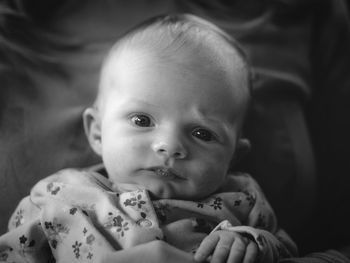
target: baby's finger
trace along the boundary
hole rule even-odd
[[[230,252],[227,262],[232,263],[238,263],[242,262],[246,252],[246,248],[247,246],[244,240],[239,238],[236,238],[232,246]]]
[[[220,238],[220,236],[218,235],[208,235],[202,242],[196,252],[194,256],[194,260],[198,262],[200,262],[206,260],[209,255],[211,255],[212,252],[216,246]]]
[[[236,238],[240,239],[239,238],[239,236],[235,233],[231,232],[227,232],[226,235],[222,235],[221,234],[220,239],[216,247],[211,259],[211,263],[217,263],[226,262],[227,259],[230,253],[232,246],[235,241]]]
[[[250,241],[247,246],[246,248],[245,257],[244,255],[243,263],[252,263],[256,261],[258,254],[259,251],[258,248],[257,244],[253,241]]]

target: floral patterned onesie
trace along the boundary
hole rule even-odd
[[[65,169],[38,182],[31,191],[30,195],[22,200],[13,214],[9,222],[9,231],[0,237],[0,262],[98,262],[101,255],[122,249],[127,249],[143,243],[158,239],[163,240],[183,250],[190,252],[195,251],[204,237],[212,231],[220,229],[239,232],[255,241],[259,248],[259,260],[267,262],[276,262],[282,257],[296,256],[296,246],[286,233],[278,227],[274,213],[257,184],[248,174],[235,174],[228,176],[227,181],[220,191],[200,201],[192,201],[165,199],[159,200],[152,200],[148,194],[147,190],[139,189],[124,191],[112,189],[112,184],[104,176],[92,169],[81,170],[73,169]]]

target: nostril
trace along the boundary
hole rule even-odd
[[[187,155],[188,154],[184,151],[186,150],[182,151],[178,151],[173,154],[174,158],[177,159],[182,159],[186,157]]]
[[[156,143],[158,144],[154,144],[152,148],[158,155],[163,156],[167,158],[171,158],[180,159],[185,158],[187,154],[185,150],[182,146],[178,145],[173,145],[162,143]]]
[[[175,152],[174,155],[175,158],[180,158],[184,155],[183,154],[179,152]]]

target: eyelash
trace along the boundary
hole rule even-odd
[[[151,127],[155,126],[153,121],[151,117],[150,117],[145,114],[135,114],[131,116],[130,115],[130,119],[133,124],[139,127]],[[146,120],[146,123],[141,123],[144,122],[145,122]]]
[[[218,141],[218,138],[216,134],[209,130],[205,128],[200,127],[196,127],[191,131],[191,135],[197,139],[206,142]],[[144,128],[150,127],[154,127],[155,125],[151,117],[145,114],[135,114],[130,116],[130,119],[133,124],[139,127]]]
[[[197,127],[199,128],[195,128],[191,133],[191,135],[202,141],[208,142],[217,141],[217,135],[209,130],[208,129]],[[202,135],[200,135],[200,133],[201,131],[202,133]],[[203,134],[204,131],[205,134]]]

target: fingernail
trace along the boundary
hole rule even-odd
[[[202,254],[198,253],[197,252],[194,256],[194,260],[198,262],[200,262],[204,260],[204,258]]]

